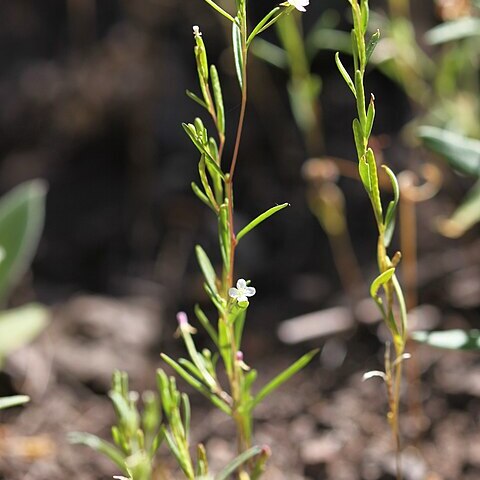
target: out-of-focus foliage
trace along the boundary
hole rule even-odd
[[[17,396],[12,396],[8,397],[0,398],[0,410],[17,406],[27,403],[29,401],[29,397],[24,395],[15,395]]]
[[[418,331],[412,333],[412,338],[420,343],[424,343],[437,348],[456,350],[476,351],[480,351],[480,330],[474,330],[466,331],[458,329],[453,330],[438,331],[430,332]]]
[[[446,130],[433,127],[421,127],[418,134],[424,145],[431,150],[444,158],[452,169],[477,179],[480,177],[480,141]],[[478,180],[467,194],[464,200],[457,208],[450,218],[440,223],[440,229],[443,234],[450,237],[459,237],[480,221],[480,183]]]
[[[4,257],[0,265],[0,298],[4,301],[9,292],[19,281],[29,267],[37,248],[44,222],[46,186],[42,180],[34,180],[22,184],[12,190],[0,200],[0,245],[4,252]]]
[[[2,259],[0,263],[0,297],[4,304],[6,298],[28,269],[36,251],[44,223],[45,197],[47,189],[45,183],[39,180],[22,183],[0,199],[0,245],[2,249]],[[48,313],[46,308],[38,304],[28,304],[24,306],[0,312],[0,367],[8,354],[28,343],[44,329],[48,322]],[[1,398],[0,409],[24,403],[29,399],[24,396]]]

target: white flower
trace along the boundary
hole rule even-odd
[[[191,28],[193,28],[193,33],[194,37],[201,37],[202,35],[201,31],[200,30],[199,26],[195,25]],[[304,0],[299,0],[302,1]]]
[[[243,279],[239,279],[236,284],[236,288],[234,287],[230,288],[228,293],[230,297],[237,300],[237,302],[247,302],[248,298],[256,294],[256,288],[247,286],[247,282]]]
[[[287,4],[294,7],[298,10],[302,12],[306,12],[306,11],[305,7],[309,5],[310,1],[311,0],[289,0],[289,1],[285,3]]]

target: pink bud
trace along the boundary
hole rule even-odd
[[[270,457],[272,454],[271,448],[267,445],[266,444],[262,446],[261,451],[262,455],[264,455],[266,457]]]
[[[179,311],[176,316],[179,326],[183,326],[188,325],[188,317],[186,313],[182,311]]]
[[[237,351],[236,354],[236,360],[240,362],[243,362],[244,358],[243,352],[241,351]]]

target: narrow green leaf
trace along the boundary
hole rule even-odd
[[[230,355],[230,351],[231,345],[229,341],[228,334],[228,328],[225,320],[221,318],[218,323],[218,338],[219,342],[218,344],[219,350],[227,372],[228,373],[232,372],[233,367],[232,360],[232,356]]]
[[[197,259],[207,284],[214,294],[218,294],[217,286],[217,278],[213,267],[211,262],[206,253],[200,245],[197,245],[195,248]]]
[[[170,366],[190,385],[207,398],[216,406],[226,414],[231,415],[231,409],[226,403],[213,393],[198,380],[191,375],[180,365],[167,355],[162,353],[161,358]]]
[[[205,193],[214,211],[217,212],[219,208],[217,203],[213,192],[208,179],[206,168],[206,155],[202,155],[198,164],[198,170],[201,183],[203,187]]]
[[[256,227],[261,223],[279,211],[291,205],[286,203],[285,203],[271,208],[254,219],[239,232],[236,237],[238,241],[244,236]]]
[[[356,99],[357,93],[354,84],[350,76],[340,60],[340,55],[338,51],[335,55],[335,61],[338,69],[347,85],[350,89],[355,97]]]
[[[392,185],[394,196],[393,200],[389,202],[389,203],[385,217],[385,233],[384,237],[385,241],[385,246],[388,247],[389,246],[394,232],[396,220],[396,211],[400,196],[400,191],[399,187],[398,182],[395,175],[391,169],[387,165],[382,165],[382,167],[386,172],[390,179]]]
[[[355,84],[357,104],[357,109],[359,117],[360,124],[362,128],[363,136],[366,137],[367,125],[367,119],[365,99],[365,95],[363,83],[363,76],[360,70],[356,70],[355,75]]]
[[[0,398],[0,410],[22,405],[30,401],[29,397],[25,395],[18,395],[14,396],[4,397]]]
[[[197,463],[196,476],[201,478],[202,479],[208,475],[208,461],[206,452],[205,448],[203,444],[198,444],[197,447]],[[204,479],[207,480],[207,478]]]
[[[194,308],[194,313],[204,329],[205,329],[214,343],[218,346],[218,337],[216,332],[205,314],[199,306],[197,303]]]
[[[268,13],[255,27],[250,34],[247,40],[247,48],[256,36],[271,26],[274,22],[271,21],[274,16],[279,12],[283,13],[283,9],[280,7],[276,7]],[[272,20],[278,20],[278,17]]]
[[[208,165],[215,173],[217,175],[223,180],[225,180],[225,175],[218,165],[212,158],[211,156],[205,156],[205,159]]]
[[[116,391],[109,391],[109,397],[113,404],[117,417],[128,429],[130,435],[134,435],[137,431],[139,427],[140,421],[139,415],[137,410],[131,406],[129,401],[126,400],[122,394]]]
[[[383,217],[379,186],[378,181],[378,176],[377,167],[373,151],[371,148],[368,148],[366,155],[366,160],[368,164],[369,168],[369,173],[371,190],[370,193],[371,202],[374,208],[375,217],[377,222],[379,226],[383,224]]]
[[[381,274],[372,282],[370,289],[370,294],[372,298],[373,298],[377,297],[378,291],[380,287],[389,282],[395,272],[395,268],[392,267]]]
[[[374,51],[380,39],[380,32],[377,28],[377,30],[371,37],[367,45],[366,50],[366,55],[367,63],[370,59],[370,58]]]
[[[195,182],[191,182],[191,186],[192,190],[197,197],[198,198],[206,205],[216,213],[215,207],[213,206],[207,196],[203,193],[199,187]]]
[[[242,90],[244,81],[243,77],[244,73],[244,63],[242,41],[242,34],[240,29],[235,20],[232,25],[232,35],[234,55],[235,67],[239,84]]]
[[[164,431],[165,437],[168,447],[176,459],[180,467],[185,471],[186,463],[177,445],[174,437],[171,432],[170,432],[165,429]]]
[[[68,435],[69,442],[73,444],[79,444],[84,445],[108,457],[111,461],[115,463],[120,470],[125,474],[127,474],[124,455],[117,448],[94,435],[80,432],[73,432]]]
[[[411,333],[412,338],[417,342],[424,343],[437,348],[456,350],[479,351],[480,349],[480,330],[474,330],[466,331],[458,329],[452,330],[427,332],[425,331],[416,331]]]
[[[210,373],[207,369],[203,358],[198,352],[194,342],[191,333],[187,329],[181,330],[182,337],[190,357],[193,362],[200,373],[203,380],[209,387],[212,391],[216,389],[217,383]]]
[[[319,351],[319,349],[316,349],[308,353],[303,356],[293,364],[273,379],[259,391],[252,401],[249,407],[252,409],[262,401],[266,397],[288,380],[295,374],[306,366],[313,358]]]
[[[369,166],[366,160],[366,156],[364,155],[363,155],[359,162],[359,174],[363,185],[368,194],[370,195],[371,191],[370,177],[369,170]]]
[[[369,138],[371,134],[374,122],[375,116],[375,110],[374,97],[372,94],[371,97],[368,108],[367,113],[366,131],[365,133],[366,138]]]
[[[231,241],[230,224],[228,220],[228,205],[229,204],[225,203],[220,206],[220,211],[218,216],[219,230],[219,238],[222,257],[224,268],[229,268],[230,258]]]
[[[184,130],[192,142],[198,150],[199,152],[203,154],[205,153],[205,149],[197,135],[197,133],[194,125],[190,123],[182,123],[182,126]]]
[[[240,349],[243,333],[246,317],[246,315],[247,309],[241,309],[234,321],[235,338],[237,349]]]
[[[218,5],[212,0],[203,0],[208,4],[215,10],[230,21],[233,22],[235,21],[233,17],[227,12]]]
[[[239,467],[247,462],[252,458],[260,454],[262,450],[259,446],[254,446],[244,452],[238,456],[227,465],[215,478],[215,480],[226,480],[237,471]]]
[[[202,107],[206,109],[208,109],[208,107],[206,103],[194,93],[188,90],[186,90],[186,95]]]
[[[178,358],[178,363],[187,370],[199,380],[202,381],[202,375],[200,371],[195,365],[193,362],[187,359],[183,358]]]
[[[188,396],[184,393],[183,392],[181,396],[182,404],[181,402],[183,416],[183,420],[185,435],[187,442],[189,441],[190,429],[191,413],[191,409],[189,400]]]
[[[357,150],[358,160],[362,159],[365,155],[367,147],[361,126],[359,121],[356,117],[353,121],[352,128],[354,136],[355,145]]]
[[[367,32],[369,21],[369,7],[368,0],[361,0],[360,8],[363,32]]]
[[[211,65],[210,70],[211,80],[213,91],[217,121],[217,127],[220,134],[225,135],[225,118],[223,98],[221,86],[217,69],[216,69],[215,65]]]

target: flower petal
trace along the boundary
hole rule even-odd
[[[230,297],[235,299],[239,297],[240,295],[240,293],[238,289],[234,287],[233,287],[229,289],[228,293]]]
[[[241,290],[245,289],[247,284],[245,279],[239,279],[236,285],[239,290]]]
[[[237,297],[237,302],[248,302],[248,298],[244,294]]]
[[[248,297],[250,297],[256,294],[256,289],[253,287],[246,287],[244,291],[244,294]]]

